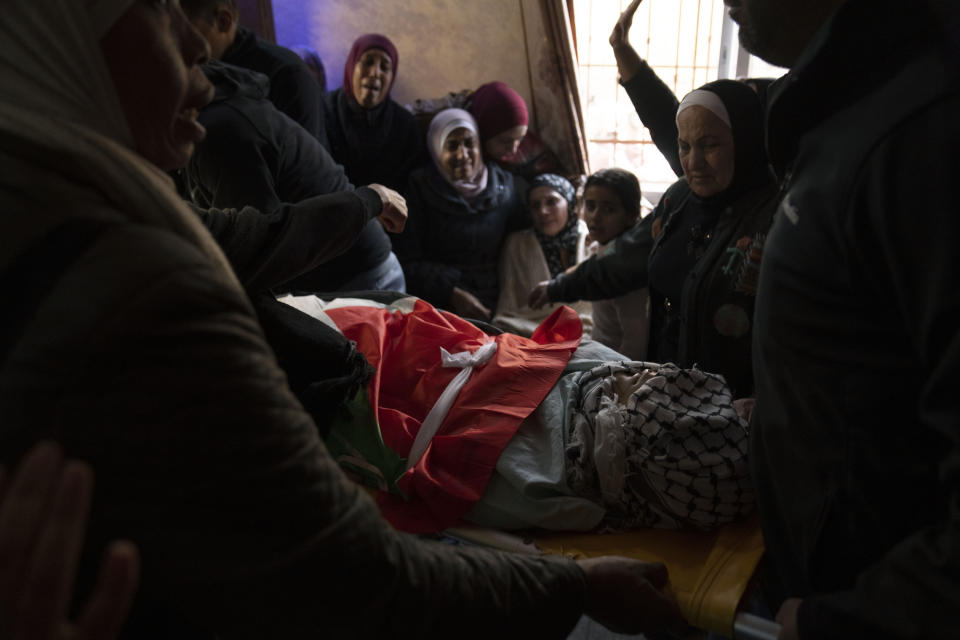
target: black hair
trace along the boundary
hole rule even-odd
[[[641,188],[638,180],[633,173],[619,168],[609,168],[599,170],[587,178],[584,188],[584,191],[591,186],[602,186],[610,189],[617,195],[626,213],[639,217],[641,204]]]
[[[200,18],[212,19],[221,4],[225,4],[232,13],[236,16],[238,15],[238,9],[235,0],[180,0],[180,5],[185,14],[191,19]]]

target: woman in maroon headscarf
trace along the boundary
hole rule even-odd
[[[529,116],[527,106],[522,96],[503,82],[496,81],[481,85],[471,96],[468,110],[478,123],[484,157],[497,163],[504,169],[529,180],[543,173],[565,174],[557,156],[529,129]]]
[[[356,39],[351,48],[345,64],[342,88],[327,94],[325,126],[333,158],[343,165],[346,173],[352,183],[358,185],[377,183],[401,192],[405,189],[409,172],[427,161],[424,139],[412,114],[390,98],[390,92],[396,78],[398,63],[398,54],[394,45],[386,36],[379,34],[365,34]]]

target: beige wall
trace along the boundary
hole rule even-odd
[[[344,0],[272,0],[278,42],[284,46],[307,45],[319,52],[326,68],[329,89],[340,86],[347,52],[354,39],[362,33],[377,32],[387,35],[397,46],[399,53],[399,71],[392,97],[403,105],[417,98],[438,98],[449,92],[475,88],[486,82],[499,79],[514,88],[530,103],[531,94],[524,35],[524,21],[519,0]],[[527,1],[525,10],[537,12],[536,3]]]

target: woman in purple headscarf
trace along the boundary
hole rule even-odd
[[[390,93],[396,77],[398,65],[398,54],[395,46],[386,36],[379,34],[365,34],[356,39],[351,48],[345,64],[342,87],[328,94],[325,103],[326,114],[325,123],[332,156],[343,166],[351,182],[356,185],[378,183],[401,192],[405,189],[410,171],[426,162],[427,157],[423,137],[412,114],[390,98]]]

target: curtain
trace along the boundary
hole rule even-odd
[[[527,0],[521,0],[520,5],[526,32],[528,66],[533,103],[532,114],[541,138],[548,142],[570,173],[582,175],[588,173],[588,161],[584,123],[580,99],[575,47],[570,0],[537,0],[535,12],[530,10],[535,4]]]

